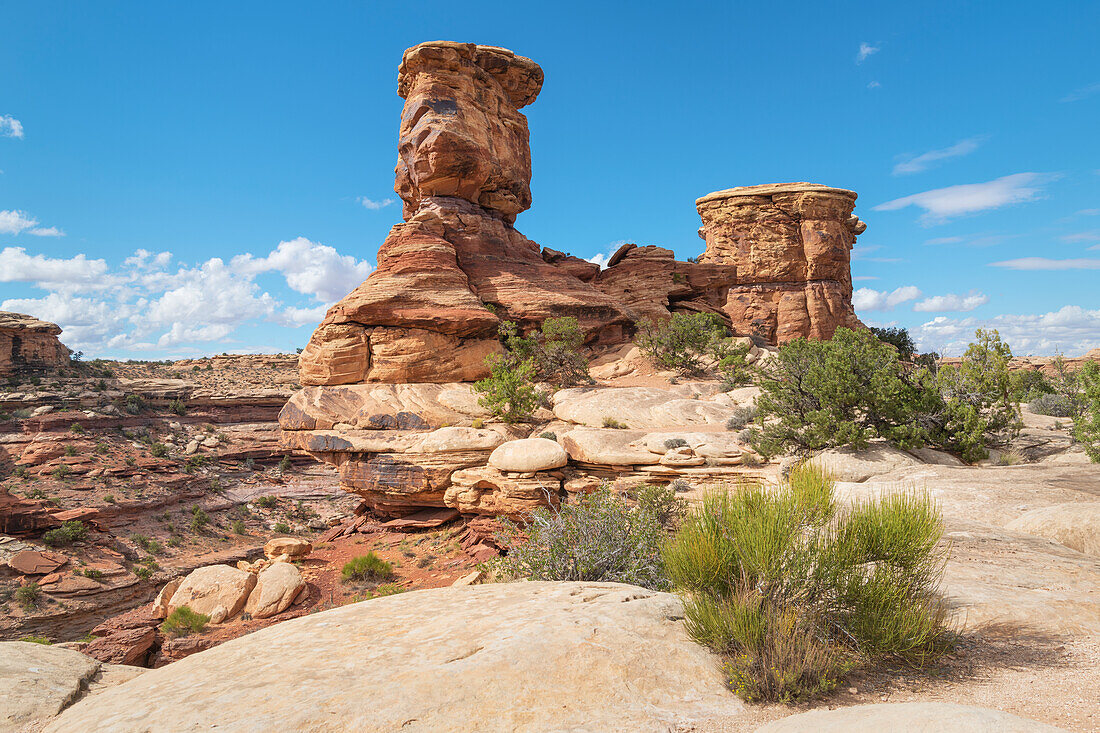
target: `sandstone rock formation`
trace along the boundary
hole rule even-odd
[[[860,324],[853,311],[850,252],[857,237],[867,226],[852,214],[856,197],[855,192],[807,183],[739,187],[712,193],[695,202],[703,223],[700,233],[708,245],[699,262],[709,264],[728,264],[736,267],[738,282],[729,289],[723,310],[730,318],[735,332],[759,335],[771,343],[782,343],[798,337],[828,339],[838,327],[858,328]]]
[[[277,624],[161,668],[68,708],[46,731],[208,730],[212,721],[228,730],[425,731],[550,730],[665,731],[703,719],[743,714],[744,706],[727,688],[715,657],[688,638],[681,621],[682,609],[676,596],[619,584],[529,582],[452,587],[411,592],[354,604]]]
[[[69,365],[69,350],[58,340],[61,330],[60,326],[23,314],[0,311],[0,377],[28,371],[45,371]]]

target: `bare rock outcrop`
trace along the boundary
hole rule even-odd
[[[857,237],[867,226],[852,214],[856,198],[855,192],[808,183],[792,183],[741,187],[715,192],[696,200],[702,223],[700,235],[707,243],[706,251],[700,258],[701,263],[734,265],[737,269],[737,283],[730,288],[723,308],[736,332],[759,335],[770,343],[782,343],[798,337],[828,339],[838,327],[859,328],[860,324],[853,311],[850,253]]]
[[[45,371],[67,366],[70,360],[69,351],[58,339],[62,329],[55,324],[37,319],[32,316],[10,312],[0,311],[0,377],[24,372]]]

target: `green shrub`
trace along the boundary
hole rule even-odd
[[[65,464],[58,464],[51,473],[56,479],[62,479],[70,475],[72,471],[71,467]]]
[[[242,520],[238,519],[231,522],[231,531],[238,535],[246,535],[247,531],[245,523]]]
[[[605,415],[602,420],[602,425],[604,428],[617,429],[627,429],[628,426],[625,423],[621,422],[614,418]]]
[[[77,435],[84,434],[86,431],[82,425],[78,423],[73,423],[69,429],[72,433]]]
[[[553,441],[557,441],[557,437],[556,433],[549,431],[545,431],[541,433],[540,432],[539,437]]]
[[[478,400],[480,405],[498,418],[507,423],[515,423],[529,418],[542,400],[534,384],[535,368],[532,359],[520,360],[510,353],[503,356],[491,355],[485,359],[490,371],[490,376],[475,383],[473,389],[481,395]]]
[[[70,457],[78,455],[78,452],[75,446],[71,445],[66,445],[64,449],[64,455]]]
[[[150,452],[153,457],[162,458],[168,455],[168,449],[166,445],[159,442],[154,442],[150,448]]]
[[[104,572],[97,569],[85,568],[78,573],[85,577],[100,582],[104,582],[106,577]]]
[[[588,363],[582,351],[584,336],[575,317],[571,317],[547,318],[542,324],[539,331],[527,336],[520,336],[518,326],[512,321],[502,321],[499,329],[501,338],[507,352],[516,362],[531,361],[537,379],[562,387],[593,383],[588,368]]]
[[[499,561],[502,572],[512,577],[538,580],[622,582],[659,590],[668,590],[671,586],[665,573],[661,550],[666,534],[656,501],[642,502],[633,507],[605,486],[557,509],[541,508],[532,515],[524,542],[521,531],[508,524],[504,540],[509,546],[507,555]]]
[[[162,632],[175,637],[184,636],[191,633],[201,633],[210,621],[210,616],[196,612],[185,605],[177,608],[170,613],[161,624],[160,628]]]
[[[186,414],[187,410],[186,404],[181,399],[172,399],[168,406],[169,411],[177,415],[182,416]]]
[[[290,470],[292,466],[292,463],[289,455],[283,455],[281,459],[278,464],[278,468],[280,472],[284,473]]]
[[[666,450],[671,450],[689,445],[685,439],[678,437],[674,437],[665,440],[663,445]]]
[[[1055,393],[1055,388],[1042,372],[1036,369],[1020,369],[1009,372],[1009,384],[1012,400],[1017,403],[1031,402],[1045,395]]]
[[[1077,414],[1078,405],[1076,401],[1062,394],[1043,394],[1029,402],[1028,407],[1031,412],[1035,414],[1057,417],[1073,417]]]
[[[61,527],[49,530],[43,534],[42,539],[45,544],[51,547],[57,547],[70,545],[85,538],[87,530],[84,524],[78,520],[70,520],[63,523]]]
[[[156,540],[142,534],[133,534],[130,539],[147,552],[154,555],[162,554],[164,550],[161,544]]]
[[[833,497],[833,480],[821,471],[801,465],[776,492],[749,483],[733,491],[711,493],[687,517],[665,552],[669,576],[687,596],[684,606],[687,630],[694,639],[724,656],[730,686],[744,699],[791,702],[830,691],[852,667],[890,660],[921,667],[946,648],[952,638],[945,625],[947,607],[937,589],[947,555],[940,544],[943,520],[927,496],[905,492],[839,509]]]
[[[394,576],[393,564],[385,561],[373,552],[369,552],[365,555],[353,558],[344,564],[341,571],[341,577],[344,582],[388,580]]]
[[[148,405],[146,401],[142,396],[135,394],[130,394],[125,396],[122,403],[122,407],[128,414],[136,415],[146,410]]]
[[[649,322],[642,325],[634,342],[646,356],[659,368],[679,371],[684,374],[695,374],[702,371],[704,357],[713,353],[717,345],[728,337],[728,331],[719,317],[712,314],[676,312],[667,322]]]
[[[886,328],[870,327],[870,331],[878,340],[891,345],[897,350],[899,357],[905,360],[910,360],[917,350],[916,345],[907,329],[898,327],[890,327]]]
[[[266,509],[272,509],[276,507],[279,499],[273,495],[265,495],[255,499],[255,503],[260,507]]]
[[[741,430],[756,419],[757,409],[754,404],[749,406],[737,406],[732,412],[731,416],[727,419],[726,426],[726,430]]]
[[[23,642],[34,643],[42,645],[52,645],[52,642],[46,636],[36,635],[28,635],[19,639]]]
[[[275,533],[282,534],[290,534],[292,530],[288,523],[283,522],[279,522],[274,525],[273,529]]]
[[[209,522],[209,517],[205,511],[199,506],[194,506],[192,509],[192,518],[190,522],[190,528],[195,532],[201,532]]]
[[[1089,361],[1077,373],[1081,388],[1082,408],[1074,424],[1074,438],[1081,443],[1092,461],[1100,463],[1100,364]]]
[[[38,584],[33,581],[22,586],[16,590],[14,595],[15,599],[25,611],[29,612],[37,607],[41,598],[41,592]]]
[[[95,447],[95,452],[101,455],[109,453],[109,444],[105,442],[98,442]]]

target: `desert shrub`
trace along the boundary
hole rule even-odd
[[[1055,388],[1041,371],[1029,369],[1019,369],[1009,372],[1009,387],[1012,400],[1017,403],[1030,402],[1039,398],[1044,395],[1055,393]]]
[[[593,381],[589,374],[587,361],[581,349],[584,342],[584,335],[576,318],[572,317],[547,318],[541,325],[539,333],[531,338],[532,343],[530,355],[533,360],[538,378],[560,387],[589,384]]]
[[[278,464],[279,471],[284,473],[290,470],[292,466],[292,462],[289,455],[284,455],[281,459]]]
[[[37,607],[41,598],[41,592],[38,584],[33,581],[22,586],[16,590],[14,596],[17,603],[26,611],[30,611]]]
[[[524,542],[521,531],[509,524],[504,541],[509,547],[507,555],[499,561],[502,573],[511,577],[537,580],[622,582],[665,591],[671,587],[664,570],[660,549],[666,536],[655,500],[630,506],[627,501],[604,485],[597,490],[559,508],[540,508],[531,517]]]
[[[803,452],[841,446],[864,447],[871,438],[884,438],[904,449],[933,445],[956,453],[970,463],[987,455],[985,446],[1003,444],[1019,431],[1018,407],[1012,400],[1007,366],[1011,353],[995,331],[979,330],[959,365],[932,370],[902,363],[893,347],[875,338],[869,331],[840,328],[830,341],[794,340],[783,345],[776,356],[761,371],[759,382],[762,392],[756,403],[762,428],[755,432],[753,447],[766,457],[792,449]]]
[[[265,495],[255,499],[255,503],[260,507],[266,509],[272,509],[276,507],[279,499],[273,495]]]
[[[675,370],[685,374],[694,374],[702,371],[703,358],[713,352],[716,343],[720,342],[728,336],[728,331],[720,319],[712,314],[696,313],[692,314],[677,312],[667,321],[642,324],[634,342],[654,364],[663,369]]]
[[[687,630],[694,639],[724,656],[728,681],[737,694],[748,700],[793,701],[828,692],[855,666],[890,660],[921,666],[947,647],[951,637],[945,625],[946,606],[937,589],[946,557],[941,545],[942,519],[927,496],[903,492],[839,509],[833,497],[833,479],[819,470],[801,465],[776,492],[750,483],[735,490],[712,493],[689,514],[664,553],[670,578],[687,595],[684,606]]]
[[[488,377],[475,383],[473,389],[480,394],[479,404],[496,417],[507,423],[519,422],[528,418],[540,404],[541,398],[534,383],[535,369],[532,359],[519,359],[511,353],[503,355],[491,355],[485,359],[491,373]]]
[[[85,538],[87,530],[84,524],[78,520],[70,520],[63,523],[61,527],[49,530],[43,534],[42,539],[45,544],[51,547],[57,547],[70,545]]]
[[[187,410],[186,404],[181,399],[174,399],[169,402],[168,407],[169,411],[177,415],[182,416],[186,414]]]
[[[132,541],[147,552],[154,555],[162,554],[164,550],[162,545],[157,540],[142,534],[134,534],[130,536]]]
[[[68,476],[72,471],[71,467],[65,464],[58,464],[51,473],[56,479],[62,479]]]
[[[86,431],[84,427],[79,423],[73,423],[68,430],[74,434],[84,434]]]
[[[1074,438],[1081,443],[1092,461],[1100,463],[1100,365],[1095,362],[1087,362],[1076,374],[1081,387],[1082,408],[1074,423]]]
[[[159,442],[154,442],[150,448],[150,452],[153,457],[162,458],[168,455],[168,449],[166,445]]]
[[[290,534],[292,530],[291,529],[290,525],[284,522],[279,522],[274,525],[273,529],[275,533],[282,534]]]
[[[685,439],[678,437],[674,437],[664,440],[664,449],[669,450],[689,445]]]
[[[485,423],[483,419],[479,418],[474,418],[471,423],[471,427],[475,429],[482,429],[485,427]]]
[[[870,331],[878,340],[891,345],[895,348],[902,359],[909,360],[916,353],[917,349],[916,345],[907,329],[899,327],[888,327],[882,328],[874,327],[870,327]]]
[[[710,345],[710,354],[717,364],[718,374],[722,381],[722,390],[727,392],[736,388],[752,384],[754,371],[747,361],[748,354],[751,349],[751,344],[745,343],[736,343],[731,339],[717,339]]]
[[[135,394],[127,394],[123,400],[121,405],[123,410],[132,415],[136,415],[146,410],[148,406],[146,401],[142,396]]]
[[[617,429],[627,429],[628,426],[624,423],[610,416],[605,416],[602,420],[602,425],[604,428]]]
[[[382,559],[372,551],[367,554],[353,558],[344,564],[341,571],[341,577],[344,582],[389,580],[394,574],[393,565]]]
[[[1060,394],[1043,394],[1029,402],[1028,407],[1032,413],[1055,417],[1073,417],[1077,411],[1077,403],[1067,396]]]
[[[238,519],[232,521],[231,526],[231,531],[235,534],[239,535],[243,535],[247,534],[247,531],[245,523],[242,520]]]
[[[739,406],[734,409],[731,415],[727,420],[726,425],[726,430],[741,430],[756,419],[757,409],[754,404],[747,406]]]
[[[70,457],[78,455],[78,451],[76,447],[72,445],[66,445],[64,449],[64,455]]]
[[[178,637],[193,633],[201,633],[210,621],[210,616],[193,611],[190,607],[184,605],[175,609],[165,618],[160,627],[161,631],[171,636]]]
[[[29,635],[18,639],[23,642],[34,643],[42,645],[52,645],[52,642],[46,636],[36,635]]]
[[[100,442],[96,444],[94,451],[98,454],[102,455],[108,453],[110,447],[108,443],[104,442]]]
[[[196,505],[192,507],[192,517],[190,523],[191,530],[195,532],[199,532],[203,530],[210,521],[207,513],[200,507]]]
[[[106,576],[104,572],[100,570],[92,568],[85,568],[78,573],[83,576],[101,583],[105,580]]]
[[[556,433],[549,431],[545,431],[541,433],[540,432],[539,437],[553,441],[557,441],[557,437]]]

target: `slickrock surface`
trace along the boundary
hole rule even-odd
[[[289,621],[173,663],[71,707],[46,729],[50,731],[207,731],[213,721],[227,730],[432,731],[562,730],[663,731],[697,719],[740,716],[745,706],[726,688],[715,657],[688,639],[681,622],[682,611],[677,597],[620,584],[529,582],[420,591],[368,601]]]
[[[736,266],[737,283],[730,287],[724,309],[737,332],[759,335],[771,343],[782,343],[798,337],[828,339],[838,327],[860,328],[853,309],[850,252],[857,237],[867,226],[852,214],[856,198],[855,192],[807,183],[739,187],[712,193],[695,202],[703,223],[700,234],[707,242],[706,252],[700,257],[700,263]]]
[[[55,324],[40,320],[31,316],[12,312],[0,311],[0,377],[22,372],[51,370],[67,366],[69,362],[69,351],[58,339],[62,329]]]
[[[757,733],[801,733],[808,730],[817,733],[853,733],[879,731],[949,731],[953,733],[1055,733],[1062,729],[996,710],[971,706],[945,703],[897,703],[864,705],[832,710],[815,710],[775,721],[757,729]]]

